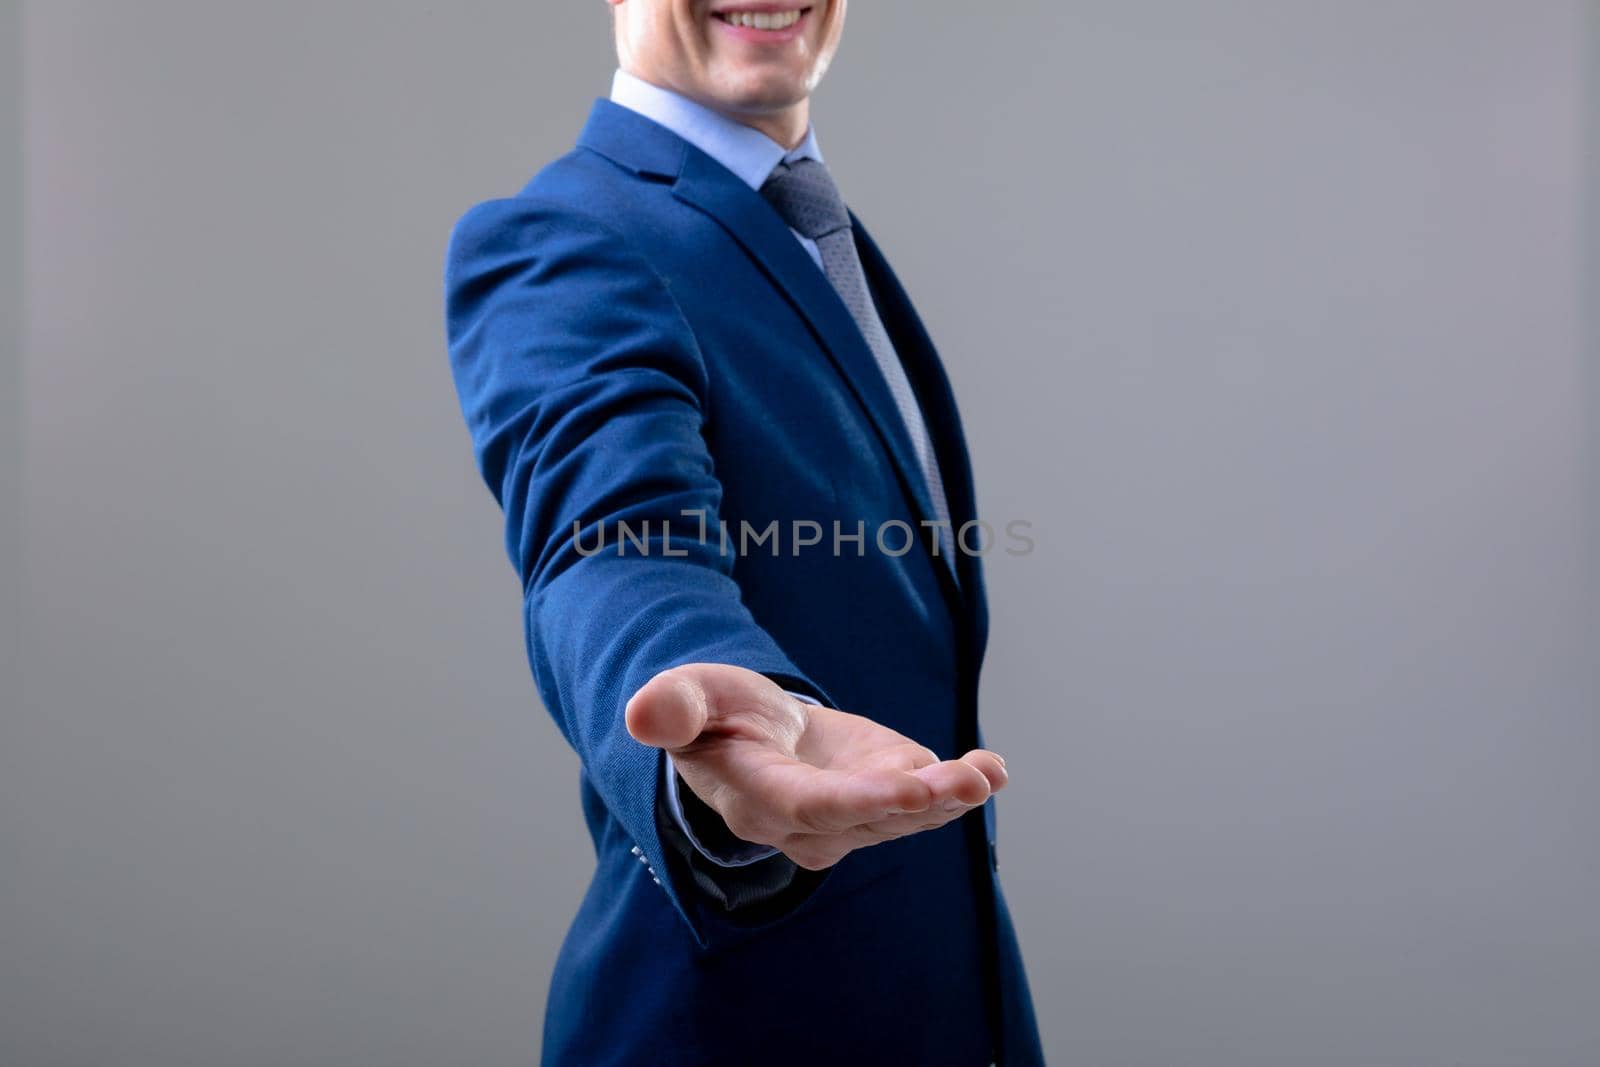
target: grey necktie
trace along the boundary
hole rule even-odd
[[[909,436],[935,511],[935,518],[946,524],[939,528],[940,552],[953,567],[949,512],[933,444],[905,371],[874,305],[854,241],[848,211],[826,167],[818,161],[804,157],[791,163],[780,163],[760,190],[791,229],[816,242],[825,274],[850,313],[866,341],[887,384]],[[924,531],[918,531],[918,538],[926,544]]]

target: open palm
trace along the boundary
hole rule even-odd
[[[801,702],[765,676],[734,666],[692,663],[657,674],[633,696],[625,709],[627,728],[639,742],[668,750],[685,784],[723,818],[732,834],[744,840],[777,848],[797,864],[815,871],[832,865],[852,850],[941,826],[983,802],[1007,783],[1004,761],[991,751],[973,750],[957,760],[940,761],[931,750],[865,717]]]

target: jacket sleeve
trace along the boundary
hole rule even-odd
[[[504,513],[506,548],[523,584],[526,648],[538,691],[610,811],[647,862],[634,869],[660,873],[663,889],[699,939],[704,938],[670,872],[656,819],[662,753],[633,741],[623,722],[624,703],[656,672],[691,661],[730,664],[764,673],[792,690],[827,697],[790,661],[744,606],[716,531],[721,492],[703,434],[708,378],[697,344],[667,284],[613,227],[562,206],[521,197],[479,204],[459,220],[451,236],[445,273],[447,332],[452,372],[481,473]],[[618,533],[624,525],[646,548],[631,539],[620,553]]]

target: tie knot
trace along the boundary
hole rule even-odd
[[[818,161],[804,157],[791,163],[780,163],[760,189],[761,193],[773,206],[789,227],[807,238],[817,240],[850,227],[849,213],[826,167]]]

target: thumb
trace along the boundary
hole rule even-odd
[[[630,734],[642,744],[670,750],[683,747],[695,740],[704,728],[708,717],[708,699],[705,689],[690,669],[674,668],[657,674],[636,692],[625,707],[625,723]]]

